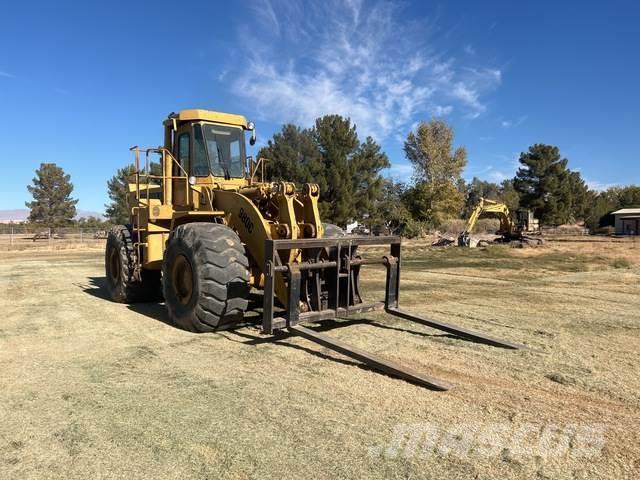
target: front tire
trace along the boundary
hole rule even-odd
[[[190,223],[176,228],[167,245],[163,267],[163,290],[166,304],[170,318],[178,326],[191,332],[208,332],[231,327],[243,318],[248,305],[249,281],[248,260],[241,242],[236,233],[225,225],[210,223]]]

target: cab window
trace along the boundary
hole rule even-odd
[[[243,130],[236,127],[230,127],[214,124],[205,124],[203,128],[212,172],[214,176],[222,176],[232,178],[243,178],[245,171],[245,158]]]
[[[190,144],[190,137],[189,133],[184,133],[179,136],[178,143],[178,159],[181,166],[186,170],[188,169]],[[179,175],[183,175],[181,172]]]
[[[209,176],[210,172],[208,160],[201,125],[194,125],[194,151],[191,174],[198,177]]]

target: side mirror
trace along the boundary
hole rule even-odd
[[[256,131],[255,124],[252,122],[248,122],[247,127],[247,129],[251,131],[252,133],[250,139],[250,145],[253,146],[256,142]]]

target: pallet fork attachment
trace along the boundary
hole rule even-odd
[[[344,317],[355,314],[383,309],[390,315],[450,333],[461,338],[507,349],[527,349],[524,345],[513,343],[411,313],[398,307],[401,239],[395,236],[377,237],[348,237],[291,240],[285,239],[265,240],[265,278],[262,329],[264,333],[273,334],[279,331],[287,331],[361,362],[378,371],[430,389],[442,391],[450,389],[452,385],[447,382],[425,375],[407,367],[367,352],[305,327],[303,324]],[[383,301],[364,303],[360,297],[358,277],[362,265],[384,265],[387,271],[386,276],[385,297]],[[287,303],[284,313],[275,315],[274,275],[279,272],[286,276],[288,289]],[[376,258],[362,258],[355,254],[358,246],[390,246],[389,254]],[[300,249],[302,256],[302,262],[282,264],[278,250]],[[321,251],[333,253],[324,259],[317,253]]]

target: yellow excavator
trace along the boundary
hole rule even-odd
[[[516,243],[521,246],[528,245],[540,245],[544,242],[540,239],[526,234],[534,234],[539,233],[539,221],[534,216],[532,211],[527,209],[518,209],[515,215],[512,215],[507,205],[498,201],[487,199],[481,197],[479,202],[471,214],[464,230],[458,237],[458,246],[467,247],[475,246],[471,236],[478,220],[482,217],[488,217],[497,218],[500,223],[499,230],[495,233],[501,237],[496,241],[503,243]]]

